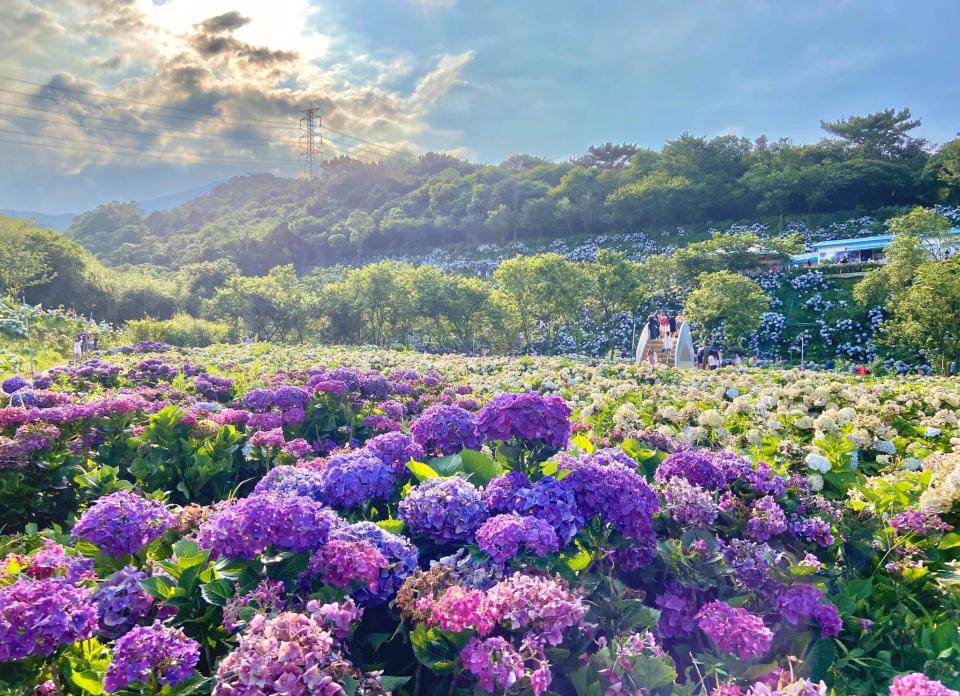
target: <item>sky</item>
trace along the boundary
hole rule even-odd
[[[885,1],[881,0],[579,0],[0,0],[4,16],[0,33],[0,207],[51,213],[80,212],[105,201],[154,199],[252,170],[296,176],[300,110],[317,106],[325,129],[325,155],[348,153],[366,160],[434,150],[494,164],[520,152],[558,160],[578,155],[593,143],[628,142],[655,149],[684,132],[707,136],[727,133],[814,142],[823,136],[818,122],[905,105],[924,121],[917,133],[935,143],[952,139],[960,128],[960,47],[956,40],[960,4],[954,0]]]

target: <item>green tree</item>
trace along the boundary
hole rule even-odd
[[[910,131],[921,125],[921,119],[913,119],[909,107],[898,111],[892,108],[862,116],[852,116],[832,122],[821,120],[821,127],[828,132],[845,140],[850,148],[866,158],[900,158],[913,156],[922,151],[925,142],[909,135]]]
[[[730,347],[738,347],[753,332],[759,327],[762,314],[769,309],[769,300],[757,282],[729,270],[713,273],[704,273],[698,279],[698,286],[687,298],[684,307],[685,316],[694,326],[699,340],[704,341],[722,334]]]
[[[944,372],[948,371],[951,363],[960,362],[960,258],[947,261],[927,261],[918,267],[915,281],[909,286],[895,290],[887,306],[890,316],[883,326],[886,343],[895,346],[905,345],[922,352],[934,366]]]
[[[640,288],[639,265],[627,260],[622,252],[618,252],[600,248],[593,263],[589,264],[587,269],[592,285],[590,292],[592,296],[592,303],[598,314],[600,326],[604,327],[604,353],[608,353],[613,337],[610,332],[612,321],[617,314],[630,311],[636,308],[639,303]]]
[[[301,281],[291,265],[274,267],[267,275],[256,277],[234,276],[227,281],[207,304],[207,312],[213,316],[241,322],[249,334],[257,335],[267,340],[276,339],[282,340],[293,334],[299,341],[303,340],[309,320],[316,312],[317,298],[308,298]]]
[[[674,271],[675,281],[684,287],[691,287],[703,273],[715,273],[721,271],[732,271],[736,272],[753,271],[760,267],[762,262],[782,264],[802,249],[802,240],[796,234],[778,238],[762,238],[756,234],[747,232],[727,233],[716,232],[710,239],[693,243],[675,251],[670,258]]]
[[[18,224],[10,222],[0,228],[0,281],[7,296],[19,298],[25,288],[47,283],[53,279],[55,274],[42,250],[32,245],[26,233],[28,228],[27,224]]]
[[[369,213],[360,210],[356,210],[350,213],[343,225],[350,243],[355,247],[357,256],[357,261],[359,261],[363,246],[372,235],[375,229],[375,223],[373,218]]]
[[[886,224],[894,236],[909,236],[914,237],[933,259],[943,259],[952,242],[956,241],[956,236],[951,233],[952,224],[947,218],[933,210],[915,206],[909,213],[889,219]]]

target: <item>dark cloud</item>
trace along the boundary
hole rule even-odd
[[[212,17],[193,26],[208,34],[212,34],[235,31],[237,29],[250,23],[251,19],[243,16],[237,10]]]
[[[189,38],[190,45],[202,56],[206,57],[223,56],[228,56],[236,58],[250,64],[266,67],[284,63],[291,63],[299,58],[299,53],[292,51],[277,50],[255,46],[241,41],[231,36],[226,36],[203,33],[198,33]]]

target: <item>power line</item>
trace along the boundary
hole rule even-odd
[[[293,160],[274,160],[255,157],[237,157],[210,155],[203,153],[197,153],[196,159],[205,160],[214,160],[240,162],[255,162],[285,164],[291,164]],[[14,130],[0,129],[0,133],[4,133],[16,135],[23,137],[37,138],[70,142],[75,142],[70,138],[40,134],[26,133]],[[94,143],[110,149],[103,149],[87,150],[99,153],[109,153],[116,149],[135,150],[133,154],[142,153],[146,154],[152,151],[144,151],[137,147],[109,144],[111,143]],[[22,141],[6,140],[3,142],[11,142],[22,145],[40,145],[37,143],[26,143]],[[197,161],[194,159],[180,157],[181,161]],[[155,153],[160,156],[167,156],[171,153]],[[81,150],[79,148],[62,146],[67,149]]]
[[[28,120],[43,123],[63,125],[72,125],[84,130],[105,131],[131,134],[136,135],[156,135],[169,138],[214,143],[208,138],[216,138],[254,143],[267,147],[292,147],[293,143],[283,143],[260,139],[251,139],[235,138],[214,134],[208,134],[198,137],[192,137],[188,135],[171,135],[170,132],[157,130],[135,130],[115,128],[107,126],[96,126],[80,123],[70,120],[56,120],[38,117],[4,113],[0,111],[0,117],[11,118],[21,120]],[[183,131],[172,131],[177,134]]]
[[[322,126],[323,129],[345,137],[353,139],[371,146],[377,147],[390,152],[403,156],[408,156],[409,153],[396,149],[369,141],[359,137],[330,128],[326,126]]]
[[[71,92],[83,95],[156,108],[164,109],[193,114],[230,121],[278,125],[289,128],[289,125],[282,122],[258,119],[243,119],[228,117],[215,113],[160,104],[99,93],[88,92],[84,90],[29,81],[0,74],[0,79],[58,91]]]

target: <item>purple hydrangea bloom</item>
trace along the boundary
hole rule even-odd
[[[922,536],[940,532],[948,532],[952,530],[953,526],[944,522],[938,514],[925,510],[909,509],[891,518],[888,523],[890,527],[894,528],[898,534],[911,533]]]
[[[657,597],[655,601],[657,606],[660,610],[660,616],[658,626],[658,632],[663,639],[684,638],[691,636],[696,626],[697,605],[695,592],[679,585],[667,584],[664,593]]]
[[[474,417],[464,409],[454,406],[435,404],[424,411],[410,426],[410,432],[415,441],[424,448],[427,454],[443,456],[457,453],[464,449],[477,449],[482,443],[482,439],[475,432]]]
[[[505,563],[520,553],[522,549],[529,550],[542,557],[548,553],[560,550],[556,532],[552,527],[542,519],[510,513],[497,515],[486,520],[476,531],[476,537],[479,548],[486,552],[497,562]]]
[[[731,486],[736,483],[740,483],[760,494],[768,494],[779,498],[786,493],[788,479],[776,473],[768,463],[762,461],[755,464],[733,453],[720,451],[709,453],[710,458],[714,465],[721,474],[723,481],[723,485]]]
[[[814,618],[820,628],[822,639],[833,637],[839,634],[842,628],[842,620],[838,610],[834,604],[824,601],[817,605],[814,610]]]
[[[20,390],[30,386],[30,382],[21,376],[17,375],[7,379],[2,382],[2,390],[7,394],[12,394]]]
[[[779,613],[787,623],[794,626],[807,619],[812,617],[817,606],[824,598],[823,592],[817,587],[805,584],[801,584],[781,589],[777,597]]]
[[[352,593],[352,597],[363,606],[372,606],[385,603],[394,597],[405,579],[412,574],[418,565],[419,555],[417,548],[404,537],[390,533],[371,522],[358,522],[337,530],[332,535],[332,539],[366,541],[376,548],[386,559],[389,565],[380,571],[378,581],[375,588],[361,586]]]
[[[584,524],[584,518],[576,502],[573,489],[564,482],[550,476],[545,476],[532,485],[519,489],[514,495],[512,510],[523,515],[530,515],[542,519],[553,527],[560,542],[564,546],[570,542]],[[487,499],[485,490],[485,504]]]
[[[316,393],[327,393],[336,396],[341,396],[345,394],[349,391],[349,386],[344,382],[340,380],[318,380],[310,385]]]
[[[703,606],[697,616],[698,625],[721,650],[732,653],[745,660],[764,653],[768,650],[773,639],[773,633],[765,626],[761,617],[749,613],[746,609],[731,606],[725,602],[717,600]]]
[[[418,443],[408,436],[400,432],[389,432],[373,437],[365,443],[364,448],[379,458],[383,463],[391,468],[396,474],[409,475],[409,470],[405,467],[410,460],[421,461],[425,458],[425,451]]]
[[[619,464],[630,470],[636,469],[638,463],[619,447],[610,447],[608,448],[601,448],[596,450],[590,455],[593,460],[601,464],[606,465],[614,463]]]
[[[788,526],[786,517],[783,511],[771,495],[767,495],[755,502],[752,509],[750,518],[747,523],[747,534],[757,540],[764,541],[787,530]]]
[[[235,595],[228,600],[223,608],[223,627],[229,633],[236,633],[246,625],[248,619],[257,614],[281,612],[285,606],[284,593],[284,586],[282,582],[266,579],[262,579],[254,589],[240,595]]]
[[[336,514],[316,501],[306,497],[267,492],[255,494],[224,507],[210,515],[200,526],[197,539],[201,546],[227,558],[242,558],[251,559],[268,548],[285,548],[297,552],[317,549],[326,542],[331,530],[342,524]]]
[[[680,477],[671,477],[662,487],[666,507],[675,521],[680,525],[706,528],[712,526],[720,512],[710,492],[699,486],[690,483],[687,479]]]
[[[35,579],[62,578],[67,582],[73,584],[94,578],[93,560],[78,554],[68,555],[64,546],[44,537],[42,546],[25,557],[16,555],[16,562],[22,567],[21,572]],[[4,566],[10,558],[10,555],[0,563],[0,567]]]
[[[697,451],[680,451],[672,454],[665,458],[659,465],[654,475],[655,480],[659,482],[665,482],[669,479],[675,477],[683,478],[693,484],[709,490],[718,487],[724,482],[723,476],[707,456]]]
[[[372,590],[376,590],[379,582],[381,570],[389,568],[390,564],[381,552],[368,541],[356,539],[344,539],[332,538],[311,557],[308,567],[302,580],[311,580],[320,576],[324,582],[339,588],[345,588],[356,582],[362,582]]]
[[[142,588],[140,581],[149,577],[146,573],[136,568],[128,566],[118,571],[101,583],[92,597],[98,608],[99,632],[104,638],[113,639],[127,632],[149,613],[153,605],[153,597]]]
[[[320,472],[308,468],[285,465],[281,465],[273,468],[258,482],[252,493],[257,494],[273,491],[287,495],[302,496],[321,501],[323,489]]]
[[[113,658],[108,668],[104,685],[107,691],[111,692],[132,684],[140,683],[146,685],[154,682],[160,685],[173,686],[189,679],[199,661],[200,647],[198,643],[184,634],[180,629],[168,628],[157,621],[151,626],[134,628],[119,639],[114,646]]]
[[[56,579],[44,579],[22,578],[9,585],[0,587],[0,663],[36,655],[48,656],[60,645],[66,645],[91,638],[97,630],[97,610],[91,599],[89,590]]]
[[[485,506],[491,514],[513,512],[516,494],[522,490],[530,488],[532,484],[527,476],[519,471],[510,471],[492,479],[484,489],[481,496]]]
[[[563,399],[555,395],[543,396],[534,392],[526,393],[506,393],[495,396],[482,408],[477,417],[476,432],[484,440],[509,440],[515,437],[527,441],[541,441],[554,450],[560,449],[568,445],[571,428],[569,419],[571,412],[569,407]]]
[[[396,487],[397,480],[395,472],[373,453],[365,450],[355,450],[332,456],[327,462],[320,476],[323,500],[331,506],[345,508],[356,507],[372,500],[383,500],[391,497]]]
[[[743,588],[753,591],[761,591],[770,588],[772,574],[771,570],[775,560],[776,553],[768,544],[739,539],[733,539],[728,543],[724,544],[723,555],[725,564],[733,573],[735,579]]]
[[[508,641],[501,637],[492,637],[481,640],[474,635],[461,651],[461,660],[466,670],[477,677],[479,688],[488,693],[494,693],[501,690],[505,693],[525,677],[524,659]]]
[[[829,547],[833,545],[835,539],[832,533],[831,525],[827,522],[817,517],[797,519],[791,526],[792,531],[797,535],[822,547]]]
[[[487,511],[475,486],[459,476],[446,478],[431,478],[412,488],[399,504],[399,517],[406,522],[412,534],[429,538],[440,544],[469,541],[487,516]]]
[[[74,538],[82,538],[96,545],[102,550],[115,557],[135,553],[161,535],[175,523],[175,518],[160,501],[147,499],[128,491],[119,491],[100,498],[82,514],[71,533]]]
[[[253,433],[248,443],[253,447],[276,448],[282,448],[285,444],[285,438],[282,428],[278,427],[270,430],[263,430]]]
[[[655,547],[656,539],[651,516],[659,510],[659,500],[656,494],[636,471],[614,462],[606,464],[587,455],[578,459],[571,457],[563,457],[560,467],[572,471],[562,481],[573,490],[577,505],[587,520],[598,516],[618,529],[627,537],[646,547]]]

